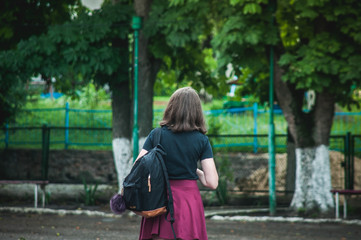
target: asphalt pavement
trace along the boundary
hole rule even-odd
[[[114,239],[129,240],[134,240],[138,239],[138,235],[140,223],[140,217],[135,215],[129,214],[118,216],[105,212],[74,210],[72,211],[64,210],[22,208],[10,208],[0,207],[0,239],[3,240],[61,240],[110,240]],[[206,221],[209,240],[288,240],[292,239],[331,240],[361,240],[361,220],[356,220],[314,219],[250,216],[227,216],[226,212],[221,217],[220,213],[207,211],[207,219]]]

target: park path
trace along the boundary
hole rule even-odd
[[[28,213],[2,211],[0,214],[0,240],[7,240],[90,240],[137,240],[138,236],[140,217],[136,216],[125,216],[117,218],[104,216],[68,215]],[[207,219],[207,227],[209,240],[293,240],[297,239],[320,240],[361,240],[361,226],[354,224],[330,223],[303,223],[281,222],[256,222]]]

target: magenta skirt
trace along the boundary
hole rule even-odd
[[[197,180],[170,180],[170,183],[174,201],[174,216],[175,222],[173,224],[177,239],[188,240],[192,240],[196,239],[203,240],[208,240],[207,236],[203,204],[197,182]],[[150,239],[154,236],[165,239],[174,239],[174,238],[170,222],[165,220],[165,215],[152,218],[142,218],[139,240]],[[169,215],[167,219],[170,219]]]

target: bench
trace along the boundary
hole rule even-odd
[[[336,218],[339,218],[339,195],[344,195],[343,215],[343,218],[347,218],[347,197],[351,195],[354,195],[361,194],[361,190],[331,190],[331,193],[335,194],[335,198],[336,198],[335,202],[336,202],[335,212]]]
[[[46,180],[0,180],[0,184],[34,184],[34,207],[37,208],[38,206],[38,192],[39,186],[44,187],[46,187],[44,186],[50,182]],[[45,189],[42,189],[42,207],[46,206],[45,205]]]

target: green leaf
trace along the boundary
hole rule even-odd
[[[247,3],[243,8],[243,13],[246,14],[253,14],[260,13],[262,12],[262,8],[258,4],[254,3]]]
[[[316,10],[309,8],[305,8],[300,14],[301,17],[309,18],[311,19],[315,19],[319,14]]]

